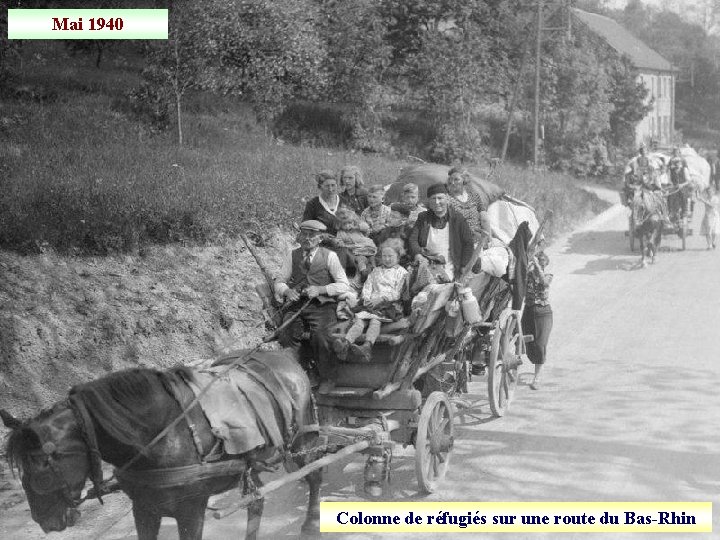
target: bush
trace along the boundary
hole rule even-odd
[[[428,155],[431,161],[447,164],[455,162],[479,162],[492,154],[486,144],[490,134],[486,131],[482,131],[475,125],[442,124],[437,134],[427,150]]]

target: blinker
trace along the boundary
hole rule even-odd
[[[52,442],[45,442],[42,446],[42,450],[45,454],[49,456],[55,453],[57,449],[55,444]]]

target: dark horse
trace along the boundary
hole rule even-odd
[[[640,242],[641,258],[640,264],[642,268],[646,266],[646,258],[650,256],[650,262],[654,264],[662,238],[662,230],[667,213],[665,200],[661,191],[650,189],[644,186],[637,186],[634,190],[634,194],[631,205],[634,233]]]
[[[136,460],[118,477],[121,489],[131,498],[138,539],[144,540],[156,539],[163,515],[176,518],[180,540],[201,540],[208,497],[238,486],[260,486],[259,472],[287,457],[284,451],[310,450],[317,441],[316,435],[301,428],[314,417],[309,380],[290,350],[257,352],[242,362],[240,367],[255,365],[272,374],[273,380],[289,390],[300,417],[294,423],[293,435],[284,433],[285,449],[267,443],[245,454],[228,456],[217,452],[219,440],[213,435],[209,422],[199,406],[192,407],[188,415],[155,444],[145,447],[191,405],[195,395],[182,377],[190,372],[186,367],[163,371],[135,369],[118,372],[72,389],[67,400],[57,403],[34,418],[21,422],[4,411],[0,411],[6,426],[12,428],[7,444],[8,463],[19,471],[33,518],[45,532],[61,531],[75,523],[82,491],[89,477],[98,489],[102,481],[101,459],[122,471],[124,465]],[[310,494],[303,532],[312,533],[319,531],[319,504],[320,470],[307,475]],[[247,539],[256,537],[264,504],[261,498],[248,507]],[[273,395],[273,410],[254,412],[277,418],[286,405]],[[311,452],[295,453],[295,465],[304,466]],[[209,454],[222,455],[219,460],[203,463]]]

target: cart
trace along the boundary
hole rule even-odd
[[[479,320],[468,321],[461,311],[450,308],[467,288],[465,282],[432,285],[429,297],[421,310],[414,310],[409,317],[381,326],[381,333],[373,347],[371,361],[350,357],[345,361],[335,358],[337,368],[333,387],[316,395],[320,432],[328,446],[340,447],[354,443],[369,432],[380,436],[362,452],[369,456],[365,469],[365,488],[370,495],[381,495],[383,482],[389,478],[393,444],[411,445],[415,447],[415,472],[420,490],[429,493],[435,491],[447,472],[454,443],[454,416],[457,409],[468,407],[461,397],[468,391],[467,385],[472,375],[471,365],[485,366],[490,410],[498,418],[507,412],[518,382],[518,368],[526,357],[520,317],[523,310],[512,310],[512,279],[488,278],[478,302],[481,314]],[[349,323],[339,323],[330,330],[331,338],[343,336]]]
[[[664,224],[662,232],[663,236],[676,234],[680,240],[681,244],[681,250],[686,250],[687,236],[692,236],[693,231],[689,226],[693,219],[693,215],[695,192],[689,187],[680,187],[679,186],[663,186],[662,192],[668,212],[669,223]],[[636,213],[636,208],[633,204],[629,204],[630,212],[628,220],[628,232],[626,233],[629,238],[630,250],[634,253],[637,237],[636,228],[637,218]],[[684,191],[685,197],[683,198],[677,196],[680,191]]]
[[[523,335],[521,326],[522,306],[517,310],[517,295],[517,275],[525,275],[517,272],[500,277],[483,275],[483,282],[474,281],[479,275],[470,271],[484,249],[478,246],[458,283],[434,283],[423,290],[426,300],[410,310],[405,318],[382,325],[380,333],[372,348],[370,361],[363,357],[339,359],[329,346],[325,351],[335,368],[331,386],[321,385],[315,395],[321,448],[328,454],[313,465],[333,463],[349,453],[362,453],[368,456],[364,471],[365,489],[371,496],[379,496],[390,474],[393,449],[396,444],[415,446],[415,472],[420,492],[433,493],[447,474],[455,439],[454,420],[456,410],[470,408],[461,396],[467,393],[474,366],[484,368],[487,378],[489,409],[496,418],[507,413],[518,383],[518,368],[526,358],[526,342],[532,339]],[[472,319],[456,306],[460,297],[466,298],[468,288],[474,292],[480,314]],[[350,322],[339,322],[328,329],[330,340],[345,335]],[[525,254],[531,252],[551,214],[549,212],[530,241],[522,246]]]

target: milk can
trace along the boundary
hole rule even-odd
[[[474,324],[482,322],[482,317],[478,302],[470,287],[460,290],[461,307],[464,318],[467,323]]]

